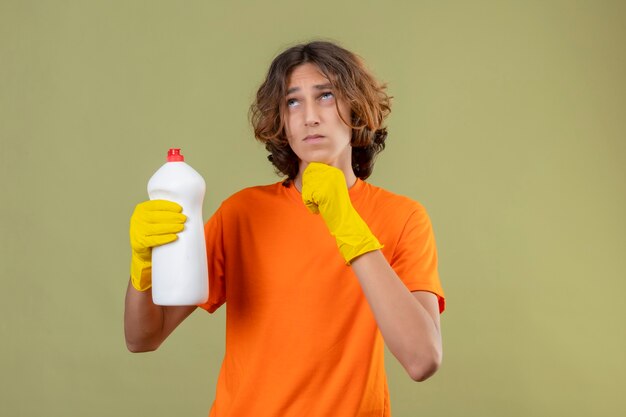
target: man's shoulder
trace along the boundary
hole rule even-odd
[[[233,208],[250,207],[250,205],[258,204],[275,198],[279,195],[281,190],[280,187],[284,187],[280,181],[276,183],[262,185],[258,185],[244,188],[236,192],[223,201],[222,204],[222,208]]]
[[[380,206],[393,208],[395,210],[405,210],[410,212],[417,211],[425,211],[424,206],[418,201],[406,195],[394,192],[384,188],[366,182],[365,185],[369,202]]]

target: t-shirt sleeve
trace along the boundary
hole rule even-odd
[[[223,224],[221,208],[205,223],[205,235],[207,255],[208,271],[209,296],[207,302],[197,305],[211,313],[218,309],[226,300],[225,273],[225,254],[223,236]]]
[[[434,293],[438,299],[440,314],[445,308],[445,298],[438,272],[438,260],[435,239],[430,219],[425,209],[420,204],[408,217],[392,256],[391,265],[410,291],[426,291]]]

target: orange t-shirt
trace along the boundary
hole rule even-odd
[[[384,342],[354,272],[345,263],[321,216],[309,213],[295,187],[276,184],[244,189],[224,201],[205,227],[209,265],[209,300],[200,306],[211,313],[226,302],[226,350],[217,384],[216,395],[209,417],[238,416],[271,417],[336,416],[390,416],[390,408],[384,364]],[[438,295],[440,312],[444,310],[444,296],[438,276],[436,247],[429,218],[424,208],[418,203],[358,180],[349,192],[354,207],[383,245],[382,253],[410,291],[428,291]]]

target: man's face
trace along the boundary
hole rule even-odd
[[[350,121],[350,108],[346,103],[336,98],[329,80],[324,76],[316,65],[309,63],[305,63],[295,68],[292,72],[287,83],[286,108],[284,116],[287,139],[292,149],[301,161],[300,166],[300,173],[311,162],[322,162],[336,167],[343,170],[351,169],[351,128],[342,121],[337,110],[337,106],[344,120]]]

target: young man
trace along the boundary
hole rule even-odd
[[[382,123],[389,112],[389,97],[354,54],[330,42],[313,42],[292,47],[275,58],[250,110],[256,137],[267,145],[273,165],[288,178],[275,184],[244,189],[227,199],[205,225],[209,271],[209,300],[199,307],[211,312],[226,303],[226,349],[210,416],[390,416],[390,408],[383,360],[384,342],[413,379],[422,382],[437,370],[442,356],[439,315],[444,310],[444,295],[438,278],[436,249],[430,221],[424,208],[418,203],[364,182],[372,172],[374,157],[383,149],[387,133]],[[185,220],[178,205],[163,200],[139,203],[131,219],[130,235],[133,252],[131,278],[126,297],[125,327],[127,346],[132,352],[154,351],[196,307],[163,307],[152,304],[150,289],[150,248],[175,240]]]

